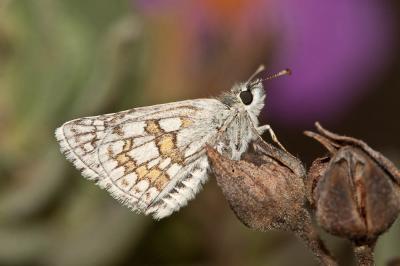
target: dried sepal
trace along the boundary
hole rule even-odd
[[[331,147],[338,148],[346,146],[351,146],[358,147],[366,153],[382,168],[388,173],[389,177],[393,179],[399,186],[400,184],[400,171],[392,162],[379,152],[374,150],[370,147],[363,141],[351,137],[339,135],[329,131],[322,127],[319,122],[314,123],[321,137],[329,141],[330,147],[327,146],[327,142],[324,143],[315,137],[315,135],[308,135],[318,140],[322,144],[330,151],[332,150]],[[307,131],[306,135],[315,133]]]
[[[330,157],[322,157],[314,160],[310,168],[307,176],[305,181],[306,193],[307,198],[312,207],[315,208],[315,201],[313,197],[314,193],[313,192],[317,186],[318,182],[325,172],[330,160]]]

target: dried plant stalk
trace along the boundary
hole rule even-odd
[[[362,266],[370,266],[374,265],[374,245],[362,245],[360,246],[354,246],[353,248],[357,264],[357,265]]]

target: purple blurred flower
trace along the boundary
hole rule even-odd
[[[269,110],[274,118],[293,123],[310,122],[321,119],[332,119],[342,114],[368,89],[368,85],[380,71],[383,71],[394,48],[394,34],[391,14],[384,1],[336,0],[304,0],[300,1],[286,0],[279,0],[279,14],[278,18],[282,33],[274,64],[277,68],[292,67],[293,74],[290,78],[282,79],[273,83],[274,89],[269,91]]]
[[[318,120],[335,119],[344,114],[351,106],[369,88],[368,84],[389,65],[390,57],[397,40],[394,33],[393,16],[387,3],[379,0],[269,0],[246,1],[242,0],[202,0],[185,2],[174,0],[139,0],[134,2],[140,11],[150,15],[165,12],[173,14],[174,19],[183,22],[178,24],[183,35],[197,39],[187,42],[196,45],[189,48],[195,54],[200,52],[202,58],[210,57],[212,65],[220,52],[218,42],[230,35],[226,41],[240,53],[247,49],[266,49],[265,41],[277,44],[274,51],[271,69],[278,70],[289,67],[293,70],[293,75],[267,84],[268,94],[266,113],[274,119],[286,124],[309,123]],[[265,62],[265,58],[257,58],[261,64]],[[256,59],[243,58],[243,61]],[[267,54],[259,50],[259,54]]]

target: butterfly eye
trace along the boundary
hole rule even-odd
[[[244,90],[246,91],[242,91],[239,96],[240,96],[241,101],[246,105],[250,105],[251,104],[253,100],[253,96],[250,90]]]

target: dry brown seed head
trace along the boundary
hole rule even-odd
[[[309,171],[307,185],[310,201],[316,209],[317,221],[324,229],[333,234],[347,238],[358,244],[373,243],[379,235],[387,230],[396,219],[400,211],[400,191],[398,171],[391,162],[379,153],[371,149],[366,143],[350,137],[340,136],[324,129],[318,124],[316,125],[321,135],[310,132],[305,133],[320,142],[327,148],[330,153],[329,157],[315,161]]]
[[[251,150],[244,155],[242,160],[238,161],[233,161],[221,155],[212,148],[208,148],[207,152],[218,183],[231,207],[239,219],[246,225],[254,229],[263,230],[271,229],[292,230],[304,219],[303,212],[305,201],[305,195],[303,179],[303,175],[299,176],[294,173],[306,173],[299,160],[286,153],[261,142],[256,142]],[[270,156],[271,154],[278,155],[278,158]]]

